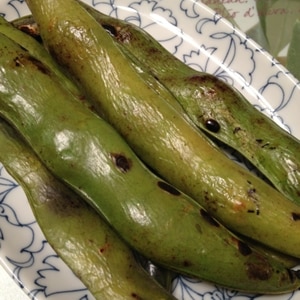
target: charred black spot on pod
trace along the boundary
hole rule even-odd
[[[233,131],[234,134],[238,133],[241,129],[241,127],[235,127]]]
[[[102,26],[108,33],[114,37],[118,36],[117,35],[117,31],[116,27],[110,24],[102,24]]]
[[[185,267],[190,267],[192,264],[190,261],[186,260],[184,260],[183,265]]]
[[[18,29],[29,35],[35,39],[40,43],[42,43],[43,42],[40,34],[39,29],[36,22],[31,24],[20,24],[22,25],[18,26]]]
[[[293,211],[292,215],[292,219],[295,221],[299,221],[300,219],[300,214],[298,213],[294,213]]]
[[[17,58],[14,58],[14,62],[16,67],[18,67],[22,65],[21,61],[19,57],[15,57]]]
[[[199,84],[203,85],[207,82],[208,78],[206,75],[202,76],[198,75],[200,74],[196,74],[194,75],[193,75],[187,78],[187,81],[191,83]]]
[[[227,84],[221,80],[217,78],[217,77],[210,74],[205,73],[199,74],[200,73],[196,73],[186,78],[189,83],[197,84],[207,88],[212,89],[212,88],[216,91],[224,92],[228,90],[229,88]]]
[[[219,123],[215,120],[213,119],[209,119],[205,121],[205,127],[210,131],[215,133],[219,132],[220,128],[221,128]]]
[[[173,195],[177,196],[181,195],[180,191],[179,191],[175,188],[169,184],[163,181],[158,181],[158,183],[157,183],[160,188],[169,193]]]
[[[263,148],[269,147],[270,143],[268,142],[267,142],[260,147]]]
[[[246,265],[247,269],[247,276],[252,280],[257,280],[266,281],[272,277],[273,271],[272,266],[263,261],[262,262],[256,261],[258,262],[249,263]]]
[[[135,299],[139,300],[140,299],[141,300],[142,298],[140,296],[133,292],[131,295],[133,299]]]
[[[52,73],[51,72],[47,66],[40,61],[31,56],[29,56],[28,59],[30,61],[36,66],[38,70],[44,74],[48,75]]]
[[[220,225],[208,212],[203,209],[201,209],[200,212],[201,216],[210,224],[213,226],[217,227],[221,226]]]
[[[249,188],[247,192],[250,197],[254,197],[256,192],[256,189],[254,188]]]
[[[238,247],[239,251],[243,256],[247,256],[251,254],[252,253],[252,249],[245,243],[241,241],[238,241]]]
[[[128,29],[130,28],[124,27],[115,26],[110,24],[104,24],[103,22],[102,26],[109,34],[119,42],[122,43],[130,42],[132,39],[132,33]]]
[[[271,150],[276,150],[277,148],[276,146],[272,146],[269,142],[265,142],[261,139],[256,139],[256,141],[260,146],[261,148],[266,149],[264,148]]]
[[[131,169],[132,165],[132,161],[122,154],[113,153],[112,156],[114,162],[118,169],[119,169],[124,173],[128,172]]]
[[[130,43],[133,38],[134,38],[131,32],[129,32],[131,31],[126,29],[129,29],[125,27],[125,28],[123,27],[122,29],[117,32],[117,36],[116,37],[117,41],[123,43],[123,44],[128,43]]]
[[[18,67],[28,65],[35,66],[38,70],[44,74],[48,75],[52,73],[51,72],[49,68],[39,60],[38,60],[32,56],[28,55],[24,55],[22,54],[14,58],[14,62],[16,67]]]

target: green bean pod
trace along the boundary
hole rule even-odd
[[[4,121],[0,119],[0,141],[1,147],[0,160],[10,174],[14,177],[24,190],[37,221],[41,228],[48,242],[60,257],[86,286],[96,299],[148,299],[166,299],[170,300],[175,298],[153,280],[137,262],[131,250],[97,213],[76,194],[63,184],[50,173],[32,151]]]
[[[39,36],[37,33],[36,29],[32,28],[30,34],[29,33],[25,35],[21,30],[17,30],[12,24],[2,17],[0,17],[0,32],[11,39],[17,42],[18,44],[31,53],[32,57],[34,57],[38,60],[42,59],[44,64],[54,72],[56,76],[54,77],[60,82],[64,82],[65,87],[69,89],[76,97],[80,98],[84,98],[83,92],[79,88],[74,82],[74,81],[69,78],[67,73],[65,73],[63,68],[57,64],[42,45],[34,38]],[[29,28],[29,19],[26,15],[23,20],[26,21],[26,28]],[[20,20],[17,26],[21,26],[22,22]],[[36,36],[33,34],[36,33]]]
[[[171,282],[174,275],[168,270],[164,270],[154,265],[148,260],[138,255],[138,259],[149,273],[165,286],[168,290],[171,286]],[[290,268],[297,266],[299,263],[299,259],[284,254],[265,247],[263,245],[250,241],[251,246],[260,251],[264,254],[278,260],[287,267]],[[39,32],[38,28],[32,16],[27,16],[20,19],[14,20],[13,25],[23,31],[30,35],[34,36],[42,42]],[[9,37],[14,38],[14,41],[18,42],[23,48],[27,46],[25,49],[31,53],[29,54],[36,54],[31,52],[31,45],[25,45],[20,36],[18,32],[18,39],[14,33],[13,36],[9,30],[9,32],[0,26],[0,32],[1,32]],[[97,17],[98,11],[92,9],[92,11]],[[43,61],[43,57],[39,58]],[[49,63],[48,66],[52,66]],[[104,16],[105,20],[107,18]],[[100,12],[100,16],[102,15]]]
[[[27,16],[17,19],[11,23],[0,17],[0,32],[17,43],[23,48],[27,50],[32,57],[41,61],[54,73],[57,78],[58,82],[64,82],[64,86],[80,100],[88,106],[89,105],[81,91],[78,87],[67,75],[62,69],[53,59],[43,46],[36,24],[32,17],[27,15]],[[152,277],[155,279],[169,291],[171,291],[172,279],[175,275],[172,272],[154,264],[142,256],[138,255],[139,259],[138,260],[147,272]],[[289,259],[283,258],[282,262],[289,267],[292,266]]]
[[[178,272],[198,277],[228,288],[266,294],[282,293],[299,288],[298,272],[286,268],[281,264],[257,252],[235,236],[213,218],[197,203],[153,174],[144,166],[121,136],[108,124],[80,103],[69,91],[52,79],[52,73],[41,62],[34,59],[20,46],[4,36],[0,34],[0,80],[1,84],[0,95],[0,115],[14,126],[50,171],[72,188],[100,213],[105,219],[131,247],[158,264],[168,267]]]
[[[213,75],[196,71],[175,57],[145,31],[134,25],[105,15],[87,5],[82,4],[93,17],[108,30],[125,53],[140,66],[142,66],[163,84],[175,97],[194,124],[222,143],[234,149],[249,161],[282,193],[291,200],[300,205],[300,144],[298,140],[257,109],[238,91]]]
[[[300,207],[288,200],[277,191],[250,172],[229,159],[214,146],[175,109],[150,88],[133,66],[131,61],[122,53],[113,40],[91,15],[74,0],[56,1],[45,0],[41,3],[33,0],[27,2],[38,25],[43,39],[52,55],[72,73],[85,89],[96,108],[122,135],[142,160],[150,166],[169,182],[200,203],[213,216],[230,229],[244,236],[251,238],[279,251],[300,258],[300,238],[299,234],[300,224]]]
[[[300,171],[300,154],[298,150],[300,145],[299,141],[280,127],[266,116],[260,112],[236,90],[214,76],[194,70],[170,53],[145,31],[134,25],[105,15],[85,3],[79,3],[107,30],[114,36],[122,51],[140,66],[149,72],[174,95],[184,111],[194,124],[222,143],[234,149],[249,161],[282,193],[291,200],[300,204],[299,189]],[[159,85],[151,83],[154,87]],[[207,101],[209,95],[211,101]]]
[[[32,56],[39,60],[41,60],[57,75],[59,81],[66,82],[66,87],[87,106],[91,105],[86,100],[84,94],[79,84],[75,84],[69,77],[70,77],[69,73],[59,65],[56,62],[42,45],[41,46],[42,40],[37,25],[31,16],[26,16],[9,22],[2,18],[0,20],[0,32],[15,41],[30,52]],[[174,106],[188,119],[188,118],[181,106],[165,88],[152,76],[147,76],[146,73],[141,70],[140,66],[133,64],[133,65],[147,83],[155,92],[168,101]],[[24,36],[24,32],[27,33],[28,37]],[[85,7],[89,7],[87,4]]]

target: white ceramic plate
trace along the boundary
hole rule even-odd
[[[223,79],[233,85],[245,95],[250,102],[280,125],[300,139],[300,128],[297,123],[300,106],[300,83],[261,48],[200,2],[196,0],[153,0],[85,0],[85,2],[94,6],[101,11],[112,16],[127,20],[145,29],[164,45],[171,52],[186,63],[196,69],[208,72]],[[62,300],[67,299],[94,299],[83,285],[53,251],[43,236],[34,218],[23,191],[0,164],[0,262],[30,298],[39,300],[46,299]],[[204,300],[211,299],[226,300],[236,299],[292,300],[299,299],[300,293],[275,296],[249,295],[223,289],[207,283],[182,277],[178,277],[174,282],[174,294],[178,299],[189,300]],[[30,13],[24,0],[0,0],[0,15],[11,20]]]

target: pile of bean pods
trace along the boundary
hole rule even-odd
[[[168,278],[173,272],[206,280],[227,288],[251,293],[278,294],[293,291],[300,287],[300,273],[293,269],[300,257],[300,212],[299,173],[300,157],[298,151],[299,142],[255,109],[234,89],[211,75],[195,71],[178,60],[145,32],[131,24],[109,17],[75,0],[26,0],[33,17],[9,23],[3,19],[0,23],[0,117],[0,140],[5,150],[0,155],[0,161],[24,188],[37,219],[50,244],[82,280],[97,299],[174,299],[168,290],[144,272],[133,256],[133,251],[166,270]],[[266,181],[228,158],[220,148],[219,143],[225,144],[237,151],[247,159],[266,177]],[[71,240],[73,244],[69,249],[64,240]]]

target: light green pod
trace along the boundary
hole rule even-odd
[[[11,23],[0,17],[0,32],[17,43],[28,52],[31,56],[40,61],[56,75],[51,78],[58,80],[59,84],[63,82],[65,88],[69,89],[70,92],[82,102],[88,106],[90,104],[85,99],[84,95],[77,85],[75,84],[55,61],[43,46],[36,24],[31,16],[27,16],[20,18]],[[148,273],[150,275],[162,284],[167,290],[171,290],[172,279],[175,275],[171,271],[155,265],[152,262],[141,256],[136,254],[139,259],[138,259]],[[287,266],[291,266],[289,263]]]
[[[91,15],[74,0],[43,1],[27,0],[33,16],[40,28],[41,35],[49,50],[56,59],[67,68],[82,85],[97,109],[122,135],[139,156],[144,161],[169,182],[197,201],[222,223],[232,230],[291,256],[300,257],[300,221],[300,207],[288,200],[278,192],[253,174],[229,159],[214,146],[176,110],[149,87],[127,58],[115,44],[113,40]]]
[[[30,34],[25,34],[21,30],[17,30],[12,24],[2,17],[0,17],[0,32],[11,39],[15,41],[22,47],[31,53],[31,56],[38,60],[42,60],[45,65],[52,70],[53,73],[55,73],[55,78],[57,78],[58,82],[64,82],[64,86],[70,90],[70,92],[80,99],[84,97],[83,93],[75,83],[69,78],[67,73],[65,73],[63,68],[56,63],[52,58],[47,51],[34,37],[34,32],[36,32],[33,27]],[[18,21],[18,26],[21,26],[22,22]],[[27,16],[24,20],[29,20]],[[27,22],[26,28],[29,28]]]
[[[216,77],[210,74],[196,71],[178,59],[169,52],[145,31],[134,25],[105,15],[86,5],[82,4],[104,28],[108,30],[121,48],[130,58],[149,72],[173,94],[193,123],[218,141],[227,145],[240,153],[249,161],[282,193],[291,200],[300,204],[300,141],[294,137],[257,109],[235,89]]]
[[[42,40],[37,25],[31,16],[26,16],[9,22],[2,18],[0,18],[0,32],[6,36],[12,39],[29,52],[36,59],[40,60],[57,75],[57,79],[64,82],[67,88],[86,105],[90,107],[90,103],[86,100],[83,92],[78,83],[76,84],[69,78],[70,76],[66,70],[56,63],[42,44]],[[148,76],[137,64],[131,64],[140,74],[151,88],[159,95],[168,101],[174,106],[188,119],[188,118],[180,104],[176,102],[172,95],[152,76]],[[83,3],[79,3],[88,9],[90,7]],[[27,32],[28,38],[23,34]],[[93,9],[93,13],[99,12]]]
[[[118,300],[133,299],[160,299],[170,300],[175,298],[154,281],[137,262],[131,250],[97,213],[76,194],[55,178],[49,172],[32,151],[25,144],[21,139],[4,121],[0,119],[0,141],[1,147],[0,160],[7,170],[18,182],[24,190],[37,221],[49,243],[56,252],[66,263],[74,273],[87,287],[96,299]]]
[[[251,241],[250,243],[252,247],[263,253],[263,254],[278,260],[287,267],[290,268],[297,266],[299,263],[299,259],[284,254],[279,252],[273,251],[272,249],[264,247],[264,245]],[[168,270],[164,270],[154,265],[150,262],[146,260],[142,257],[140,260],[142,264],[147,269],[149,273],[162,283],[164,287],[170,288],[171,284],[171,279],[175,276]],[[15,20],[13,23],[15,27],[28,33],[27,34],[35,36],[40,40],[41,40],[38,29],[34,20],[32,16],[27,16],[20,19]],[[97,21],[104,25],[107,30],[108,26],[112,26],[110,22],[111,18],[107,16],[88,6],[86,6],[87,10],[91,12],[97,19]],[[112,19],[113,27],[118,25],[119,20]],[[10,37],[10,34],[6,31],[1,29],[0,25],[0,31]],[[30,47],[27,47],[26,50],[30,52]],[[24,43],[21,43],[22,47],[24,46]],[[19,41],[19,39],[15,39],[15,41]],[[39,58],[43,59],[42,57]],[[112,28],[109,29],[112,30]]]
[[[1,84],[0,95],[0,115],[13,125],[47,167],[93,206],[130,246],[149,259],[160,265],[166,266],[177,272],[201,278],[231,289],[247,291],[253,293],[275,294],[284,293],[299,288],[300,282],[297,271],[288,269],[277,261],[267,257],[256,251],[234,235],[213,218],[197,203],[161,179],[151,173],[141,162],[129,146],[112,127],[80,103],[69,91],[52,79],[52,73],[41,62],[33,59],[22,47],[0,34],[0,80]]]

